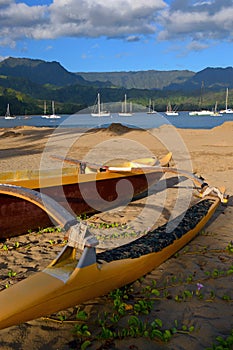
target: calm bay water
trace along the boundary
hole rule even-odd
[[[144,113],[134,113],[133,116],[127,117],[121,117],[114,113],[109,117],[93,117],[89,114],[81,114],[65,115],[61,116],[61,119],[54,119],[52,120],[41,118],[41,116],[26,116],[28,117],[19,116],[15,119],[11,120],[5,120],[3,116],[0,119],[0,128],[10,128],[20,126],[53,127],[70,127],[87,128],[106,127],[113,123],[120,123],[128,126],[145,129],[152,128],[156,128],[162,125],[170,124],[176,127],[181,128],[204,129],[210,129],[222,124],[226,121],[233,121],[233,114],[224,114],[221,116],[191,116],[186,112],[179,112],[179,116],[167,116],[163,113],[150,114]]]

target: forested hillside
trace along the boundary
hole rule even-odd
[[[125,92],[127,95],[127,99],[147,107],[150,99],[154,101],[156,111],[165,111],[168,101],[177,105],[179,110],[192,110],[198,108],[202,85],[202,98],[203,108],[212,108],[217,100],[219,108],[223,108],[225,104],[225,98],[226,88],[229,87],[229,104],[233,99],[231,89],[233,89],[233,68],[208,68],[196,73],[185,70],[179,71],[158,71],[154,70],[133,72],[73,73],[67,71],[57,62],[48,62],[23,58],[10,58],[0,62],[0,116],[5,114],[7,104],[10,103],[12,112],[16,114],[42,114],[44,101],[56,101],[56,113],[71,114],[94,104],[97,93],[101,92],[103,102],[118,102],[123,100]]]

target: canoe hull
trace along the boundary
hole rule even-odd
[[[187,218],[190,222],[190,217],[186,218],[180,225],[182,227],[184,223],[183,233],[180,233],[180,229],[171,231],[173,237],[171,244],[165,242],[166,246],[154,252],[143,254],[135,258],[132,257],[119,259],[119,255],[116,260],[108,261],[108,259],[102,261],[103,257],[107,258],[106,252],[96,254],[97,262],[91,264],[87,266],[80,264],[81,258],[77,264],[75,259],[71,260],[71,255],[62,261],[54,262],[47,267],[44,271],[36,274],[1,292],[0,297],[1,310],[0,319],[0,329],[41,317],[78,304],[105,294],[110,291],[132,282],[157,267],[192,240],[205,225],[212,216],[220,202],[219,198],[210,198],[210,202],[204,215],[200,213],[195,224],[191,229],[187,229]],[[128,243],[132,246],[128,250],[128,245],[122,246],[126,254],[133,250],[132,244],[138,249],[143,239],[147,247],[147,235],[138,239],[134,243]],[[111,260],[114,254],[122,254],[118,247],[110,251]],[[95,248],[85,248],[84,253]],[[157,235],[152,242],[157,242]],[[191,212],[191,217],[196,213]],[[180,237],[175,236],[179,233]],[[162,232],[161,237],[165,234]],[[198,208],[198,204],[194,209]]]
[[[81,174],[76,177],[76,182],[53,186],[44,186],[42,181],[42,188],[34,188],[37,190],[44,193],[54,199],[65,208],[76,215],[87,214],[93,214],[97,212],[101,212],[118,206],[127,204],[139,195],[143,193],[160,179],[163,175],[163,171],[150,171],[146,173],[142,172],[137,173],[89,174],[90,175]],[[6,195],[0,194],[0,239],[3,239],[22,234],[31,230],[35,230],[53,225],[53,223],[47,214],[41,209],[28,201]]]

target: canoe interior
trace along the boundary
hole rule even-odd
[[[143,193],[154,184],[163,176],[163,172],[153,171],[146,173],[141,172],[134,174],[130,173],[110,174],[108,177],[106,173],[97,177],[92,174],[82,174],[78,176],[88,176],[87,181],[77,181],[77,177],[75,183],[44,187],[34,189],[49,196],[55,200],[66,209],[76,215],[87,214],[92,214],[110,209],[122,205],[126,205],[133,200],[139,195]],[[28,232],[30,230],[36,230],[39,228],[44,228],[54,224],[43,210],[29,202],[22,199],[2,194],[0,194],[0,238],[6,238]]]
[[[61,256],[49,265],[44,271],[37,273],[26,279],[5,290],[0,293],[1,314],[0,315],[0,329],[4,328],[56,312],[69,307],[76,305],[93,298],[103,295],[112,290],[123,286],[133,281],[151,271],[162,263],[193,239],[204,226],[212,216],[220,202],[219,198],[206,198],[191,207],[183,214],[167,225],[164,225],[148,233],[144,236],[128,244],[95,255],[95,248],[85,248],[81,258],[76,260],[75,249],[66,246],[68,249],[63,258]],[[89,255],[88,259],[90,259],[90,254],[97,259],[89,264],[85,264],[85,257]]]
[[[204,199],[191,207],[185,212],[169,223],[170,230],[167,224],[159,227],[154,230],[149,232],[145,235],[129,243],[119,247],[97,254],[97,260],[109,262],[124,259],[134,259],[144,255],[160,251],[166,247],[172,244],[175,240],[179,239],[186,234],[195,228],[202,219],[207,215],[209,210],[214,203],[214,199]]]
[[[64,168],[41,170],[23,170],[10,172],[0,173],[0,183],[21,186],[41,192],[51,197],[66,209],[76,215],[98,213],[122,205],[126,205],[133,200],[137,198],[138,195],[147,194],[147,190],[163,176],[163,171],[155,167],[150,169],[136,168],[132,171],[118,171],[110,172],[103,168],[95,166],[93,171],[90,172],[86,166],[82,167],[83,163],[78,162],[79,166]],[[4,194],[0,194],[0,239],[4,239],[22,234],[31,230],[35,230],[45,228],[54,224],[46,212],[26,200],[9,196]],[[172,156],[170,152],[160,160],[160,166],[167,166]],[[142,159],[146,165],[155,160],[151,158]]]

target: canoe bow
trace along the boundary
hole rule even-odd
[[[97,239],[92,235],[84,224],[79,222],[68,212],[52,199],[35,191],[11,185],[0,185],[0,192],[27,199],[40,207],[52,216],[55,221],[63,227],[68,238],[68,242],[57,257],[43,271],[39,272],[0,292],[0,303],[1,307],[0,320],[0,329],[5,328],[47,315],[83,302],[106,293],[131,282],[154,269],[189,242],[200,231],[210,218],[221,201],[217,194],[211,192],[200,201],[206,209],[205,215],[201,214],[200,219],[183,234],[182,229],[172,233],[171,241],[159,250],[153,250],[136,257],[127,255],[134,250],[126,245],[126,251],[123,246],[109,252],[96,254]],[[146,240],[146,245],[148,249],[148,241],[153,234],[151,231],[151,236],[145,236],[134,241],[140,246],[142,239]],[[114,254],[122,254],[122,248],[126,257],[111,259]],[[82,249],[81,257],[77,259],[76,254]],[[187,221],[193,221],[193,212],[191,218]]]

